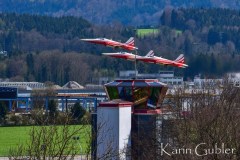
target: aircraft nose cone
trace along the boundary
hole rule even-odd
[[[110,55],[112,53],[101,53],[104,55]]]
[[[90,41],[90,39],[80,39],[83,41]]]

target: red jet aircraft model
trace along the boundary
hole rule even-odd
[[[87,39],[82,39],[80,40],[92,43],[99,44],[112,47],[115,48],[122,48],[128,50],[136,50],[139,48],[135,47],[134,42],[134,38],[132,37],[130,37],[130,39],[124,43],[119,42],[104,38]]]
[[[154,52],[151,50],[146,56],[142,57],[143,56],[138,56],[137,59],[138,60],[149,63],[152,63],[164,65],[168,65],[181,68],[185,68],[189,66],[186,64],[184,64],[184,55],[182,54],[179,55],[176,60],[172,61],[174,60],[170,60],[160,57],[154,56]]]

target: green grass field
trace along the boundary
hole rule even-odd
[[[4,156],[8,156],[9,150],[11,148],[16,148],[18,145],[23,144],[23,145],[28,143],[30,137],[29,134],[29,133],[32,127],[30,126],[21,126],[17,127],[0,127],[0,157]],[[76,141],[76,146],[77,144],[79,151],[80,149],[79,145],[80,143],[83,150],[83,152],[85,151],[87,144],[86,139],[84,135],[87,132],[84,131],[88,131],[87,133],[89,133],[89,132],[90,127],[88,125],[83,131],[84,133],[79,133],[78,135],[80,138],[79,142]],[[71,126],[72,128],[76,126]],[[60,129],[61,131],[61,126]],[[88,135],[87,137],[89,137]]]
[[[175,30],[176,36],[179,35],[183,34],[182,33],[182,31],[180,30]]]
[[[160,30],[158,29],[137,29],[136,33],[139,38],[144,38],[142,37],[154,35],[155,36],[159,34]],[[172,30],[175,31],[176,36],[178,36],[182,34],[182,31],[180,30]]]
[[[137,33],[136,33],[138,37],[142,38],[142,37],[146,36],[155,35],[159,34],[159,29],[137,29]]]
[[[28,139],[28,133],[31,127],[0,127],[0,156],[7,156],[8,152],[11,147],[17,147],[18,145],[23,143],[27,141]]]

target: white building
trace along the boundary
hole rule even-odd
[[[161,71],[158,73],[146,74],[142,74],[137,72],[137,79],[157,79],[161,82],[165,83],[169,85],[182,85],[183,83],[183,77],[178,77],[174,75],[174,71]],[[126,71],[120,71],[119,74],[119,78],[122,79],[130,79],[135,77],[135,71],[133,70],[128,70]]]
[[[231,84],[232,83],[234,86],[239,87],[240,87],[240,73],[229,73],[228,72],[227,77]]]
[[[194,79],[194,86],[195,88],[212,87],[216,86],[223,85],[225,81],[226,82],[232,84],[233,86],[240,87],[240,73],[228,73],[226,78],[225,79],[223,78],[213,79],[209,79],[203,78],[205,79],[201,79],[200,76],[195,76]]]
[[[125,71],[120,71],[119,73],[119,77],[122,78],[131,78],[135,77],[136,72],[138,76],[138,71],[132,70],[127,70]]]
[[[223,83],[223,79],[201,79],[200,76],[195,76],[194,79],[194,87],[197,88],[212,87],[221,85]]]

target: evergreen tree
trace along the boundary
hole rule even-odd
[[[48,104],[49,116],[50,122],[52,122],[57,118],[58,114],[57,105],[56,101],[52,99],[53,100],[50,100]]]
[[[27,77],[26,77],[29,82],[29,77],[33,75],[34,75],[34,60],[33,55],[31,52],[29,55],[28,53],[26,57],[27,69]]]
[[[218,42],[220,41],[219,33],[213,30],[210,30],[208,34],[208,43],[209,45],[213,45]]]
[[[7,108],[4,102],[0,102],[0,123],[3,124],[4,124],[7,113]]]
[[[80,122],[84,115],[85,115],[86,111],[80,104],[78,101],[77,104],[76,102],[71,110],[72,118],[73,118],[75,122]]]

